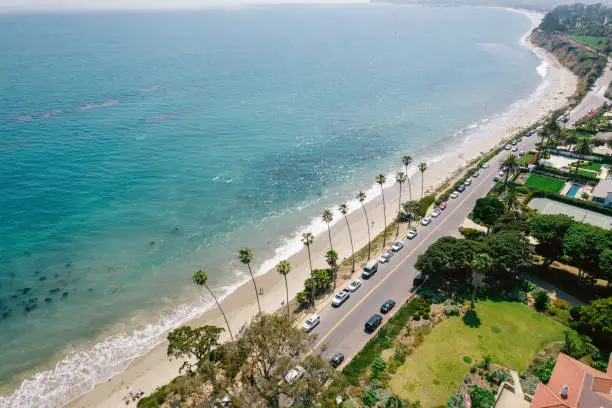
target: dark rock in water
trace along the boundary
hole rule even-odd
[[[88,291],[89,292],[93,292],[93,288],[89,288]]]
[[[155,241],[151,241],[150,244],[150,245],[154,245],[155,243]]]
[[[63,292],[62,297],[68,297],[69,293],[70,292]]]
[[[39,278],[39,281],[45,281],[47,278],[48,277],[42,276]]]
[[[35,275],[41,274],[40,273],[40,272],[38,269],[36,272],[35,270]]]
[[[60,291],[60,288],[52,288],[54,289],[50,289],[49,292],[52,293],[56,293]]]
[[[59,274],[55,273],[57,274],[54,274],[54,277],[57,278],[59,277]]]
[[[30,292],[31,292],[31,288],[27,287],[22,289],[22,294],[24,295]]]
[[[9,317],[10,313],[8,312],[3,312],[2,314],[2,318],[5,319]]]
[[[174,232],[178,232],[179,230],[179,228],[178,227],[174,227],[173,230]]]
[[[13,295],[12,294],[11,299],[17,299],[18,296],[17,295]]]
[[[71,262],[67,262],[69,263],[66,263],[66,267],[70,268],[72,266]]]
[[[53,300],[49,297],[48,297],[43,300],[47,303],[51,303],[52,301]]]
[[[37,304],[32,304],[34,305],[29,305],[25,307],[25,311],[28,312],[29,312],[37,308]]]

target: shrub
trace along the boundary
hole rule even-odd
[[[555,360],[547,360],[544,365],[535,369],[535,372],[539,380],[546,384],[548,383],[552,374],[555,364]]]
[[[519,288],[513,288],[508,294],[507,298],[511,301],[518,302],[526,304],[528,300],[525,292]]]
[[[396,347],[393,358],[397,361],[404,364],[407,353],[407,346],[403,344],[399,343]]]
[[[342,402],[341,407],[342,408],[359,408],[358,406],[353,400],[349,399],[347,400]]]
[[[447,305],[449,306],[444,306],[444,314],[447,316],[458,316],[460,313],[460,309],[458,306],[452,305]]]
[[[154,392],[150,395],[142,398],[138,401],[137,406],[140,408],[155,408],[159,407],[164,403],[166,398],[167,398],[168,394],[167,386],[163,386],[161,387],[157,387]]]
[[[470,398],[472,402],[472,408],[492,408],[495,403],[495,398],[492,392],[488,390],[483,389],[475,385],[473,389],[470,392]]]
[[[581,310],[581,306],[573,306],[569,311],[571,319],[575,321],[579,321],[580,319]]]
[[[377,402],[376,394],[376,390],[370,389],[364,393],[362,397],[362,401],[365,406],[370,407],[375,406]]]
[[[418,321],[422,320],[421,319],[421,316],[419,314],[415,314],[413,317],[413,320]]]
[[[463,359],[464,362],[468,364],[471,364],[472,362],[472,358],[468,356],[464,356]]]
[[[391,391],[387,389],[377,389],[376,392],[377,406],[381,407],[385,407],[387,403],[387,402],[392,395]]]
[[[528,293],[534,290],[535,289],[535,285],[531,282],[527,280],[524,280],[523,285],[523,290]]]
[[[534,300],[535,300],[534,304],[535,308],[539,311],[544,311],[548,309],[550,305],[550,297],[548,293],[544,290],[538,290],[534,295]]]
[[[562,299],[558,298],[555,298],[552,303],[552,305],[556,308],[560,310],[568,310],[569,308],[569,306],[567,302]]]
[[[459,231],[466,239],[471,240],[479,240],[483,239],[486,235],[485,233],[476,229],[470,228],[465,228],[461,227],[460,226]]]

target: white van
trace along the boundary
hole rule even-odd
[[[362,278],[367,279],[369,278],[377,272],[378,265],[378,261],[374,260],[373,260],[371,261],[370,261],[364,266],[362,274]]]

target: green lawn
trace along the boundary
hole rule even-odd
[[[596,172],[602,171],[601,170],[602,166],[602,163],[596,162],[586,162],[582,163],[581,161],[580,169],[590,170]],[[572,164],[570,166],[571,169],[575,170],[576,162]]]
[[[534,174],[531,174],[526,181],[524,185],[535,187],[548,192],[555,193],[559,193],[563,187],[565,183],[564,181]]]
[[[522,166],[526,166],[528,164],[534,164],[535,162],[535,158],[537,155],[537,153],[533,152],[528,152],[523,156],[521,157],[519,161]]]
[[[464,363],[464,356],[472,359],[472,365],[481,361],[485,355],[492,355],[493,362],[521,372],[526,369],[537,351],[546,344],[563,340],[564,326],[549,319],[520,303],[508,302],[481,301],[477,305],[476,309],[480,323],[480,327],[468,327],[460,317],[454,317],[440,323],[415,350],[392,377],[390,383],[391,390],[402,397],[414,400],[420,400],[424,408],[445,405],[447,399],[458,387],[469,370],[470,364]]]
[[[574,40],[593,47],[601,49],[605,49],[606,45],[606,37],[600,37],[581,35],[573,35],[569,37],[573,39],[575,39]]]

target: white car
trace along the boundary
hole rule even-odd
[[[387,251],[383,253],[379,259],[380,264],[381,263],[385,263],[389,262],[392,256],[392,254],[388,251]]]
[[[454,199],[458,198],[459,194],[457,191],[453,191],[450,195],[451,198]]]
[[[509,144],[508,144],[504,146],[505,150],[509,150],[513,147]]]
[[[525,155],[525,151],[520,151],[519,154],[519,156],[521,156]]]
[[[518,150],[519,149],[515,146],[513,147],[512,147],[511,151],[513,152],[517,152]]]
[[[302,327],[302,329],[308,333],[314,329],[320,322],[320,316],[318,315],[312,315],[305,321]]]
[[[304,368],[298,365],[293,369],[289,371],[285,377],[285,382],[290,383],[297,379],[298,379],[303,376],[305,372]]]
[[[404,245],[402,241],[397,241],[393,243],[392,248],[391,248],[393,252],[397,252],[402,249]]]
[[[432,217],[436,218],[441,214],[441,210],[438,208],[436,208],[432,211],[431,216]]]
[[[468,186],[472,184],[472,180],[473,179],[469,178],[465,180],[464,184],[466,184]]]
[[[488,168],[488,164],[486,163],[485,162],[482,166],[483,169],[487,169]]]
[[[421,224],[425,226],[431,223],[431,218],[429,217],[425,217],[421,220]]]
[[[358,290],[361,286],[362,285],[360,280],[354,280],[349,284],[348,289],[352,292],[354,292]]]
[[[476,177],[475,178],[479,177],[479,173],[480,172],[476,171],[472,174],[472,177]]]
[[[340,306],[341,305],[350,297],[350,293],[348,289],[343,289],[335,295],[332,301],[332,305],[336,307]]]
[[[417,236],[417,231],[416,229],[412,229],[408,231],[407,236],[408,239],[412,239]]]
[[[502,177],[506,174],[505,173],[504,170],[500,170],[498,173],[499,176]]]

